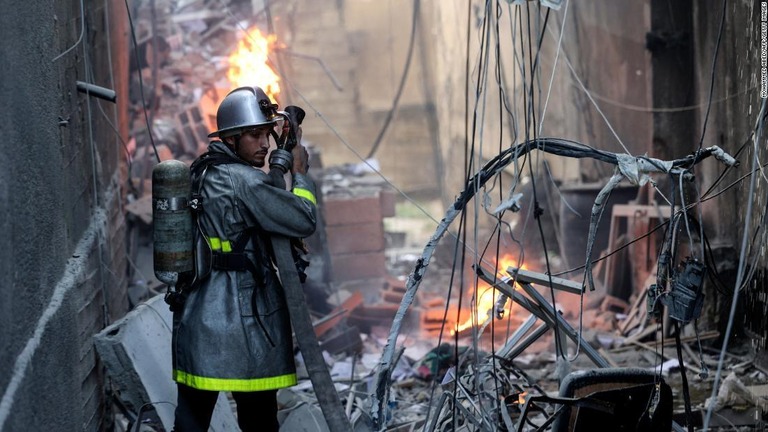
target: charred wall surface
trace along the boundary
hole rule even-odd
[[[703,137],[702,146],[719,145],[731,154],[737,154],[742,165],[726,174],[713,192],[724,191],[720,196],[706,203],[703,208],[707,231],[716,255],[722,257],[718,264],[718,271],[730,277],[725,286],[732,287],[736,282],[743,238],[746,230],[747,236],[744,273],[747,284],[740,296],[734,327],[734,336],[750,336],[761,350],[763,366],[767,365],[765,350],[766,345],[767,287],[764,276],[768,265],[765,249],[766,240],[765,223],[768,189],[762,175],[758,172],[754,187],[750,187],[752,177],[747,175],[755,169],[752,162],[756,155],[759,162],[764,164],[768,153],[766,133],[756,134],[760,110],[766,100],[761,97],[761,25],[768,22],[768,16],[761,16],[761,4],[768,8],[768,2],[750,2],[726,3],[709,1],[694,5],[695,70],[697,74],[699,101],[708,103],[712,86],[711,109],[708,119],[705,107],[698,112],[699,132],[695,138],[700,139],[706,123],[706,133]],[[699,174],[702,190],[706,190],[717,181],[723,170],[722,166],[709,162]],[[731,290],[718,297],[721,330],[724,330],[733,295]],[[751,209],[749,224],[747,217]]]
[[[3,1],[0,17],[0,55],[4,65],[0,70],[0,130],[3,140],[0,162],[0,267],[0,347],[0,390],[0,430],[101,430],[107,417],[103,375],[90,338],[108,322],[122,316],[127,308],[120,166],[123,154],[116,134],[107,121],[117,125],[121,115],[115,105],[76,92],[77,80],[117,89],[119,99],[125,87],[124,73],[119,67],[127,57],[124,12],[109,9],[118,3],[97,0],[58,2],[33,0],[23,3]]]

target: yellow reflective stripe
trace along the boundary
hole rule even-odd
[[[232,251],[231,242],[228,240],[223,240],[221,244],[222,252],[230,252]]]
[[[232,379],[203,377],[194,375],[178,370],[173,370],[173,379],[177,382],[200,390],[221,391],[239,391],[241,392],[271,390],[297,385],[297,377],[295,373],[273,377],[246,379]]]
[[[219,238],[215,237],[210,237],[208,238],[212,251],[217,251],[221,249],[221,242]]]
[[[293,193],[297,196],[304,198],[310,201],[315,205],[317,204],[315,195],[310,191],[306,189],[300,188],[293,188]]]

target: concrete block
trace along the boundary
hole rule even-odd
[[[327,226],[353,224],[371,222],[381,222],[382,216],[380,200],[376,194],[372,196],[359,196],[355,197],[345,196],[341,197],[333,196],[324,197],[323,206],[323,210]]]
[[[176,385],[172,379],[171,342],[172,314],[163,299],[163,295],[158,295],[139,305],[123,318],[104,329],[94,337],[96,349],[124,404],[136,414],[144,404],[153,403],[154,411],[166,430],[172,430],[174,418],[174,408],[177,398]],[[210,431],[227,431],[238,430],[237,421],[224,393],[220,393],[211,423]],[[146,407],[143,412],[147,413]]]
[[[384,250],[385,242],[383,226],[381,221],[357,224],[335,225],[326,227],[326,237],[329,250],[331,254],[339,254],[359,252],[376,252]]]
[[[345,254],[337,254],[331,256],[332,268],[332,281],[338,282],[359,279],[364,279],[384,277],[386,274],[386,264],[384,251],[378,252],[357,253]]]

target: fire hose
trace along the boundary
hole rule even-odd
[[[330,431],[351,432],[352,428],[346,416],[321,352],[306,305],[292,250],[291,239],[274,233],[270,238],[281,281],[284,288],[290,316],[297,342],[318,401]],[[270,176],[274,186],[285,188],[283,175],[290,169],[289,160],[290,152],[297,143],[296,132],[305,114],[301,108],[289,106],[284,113],[280,112],[289,126],[282,136],[276,138],[277,146],[275,158],[270,158]]]
[[[155,276],[167,286],[166,301],[174,311],[183,303],[182,288],[194,284],[197,277],[196,270],[211,265],[204,262],[205,252],[195,253],[194,225],[192,211],[197,211],[202,204],[199,196],[193,198],[190,169],[185,163],[175,160],[159,162],[153,170],[152,206],[154,227],[153,234],[153,259]],[[270,239],[286,298],[291,322],[322,412],[331,431],[351,432],[351,428],[322,356],[307,309],[301,284],[305,264],[300,253],[304,249],[303,240],[273,234]],[[270,119],[283,118],[283,129],[280,135],[272,130],[272,135],[277,143],[277,148],[272,151],[269,161],[270,168],[268,184],[285,190],[285,175],[293,166],[292,150],[297,144],[297,132],[305,114],[301,108],[290,106],[284,111],[280,111],[266,99],[259,102],[262,112]],[[87,91],[94,93],[94,88],[88,87]],[[196,259],[204,261],[198,265]]]

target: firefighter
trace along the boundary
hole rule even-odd
[[[173,331],[173,377],[179,389],[174,428],[176,432],[207,431],[219,392],[230,391],[237,404],[238,424],[243,431],[278,431],[276,394],[278,389],[295,385],[297,381],[294,363],[290,321],[283,289],[277,277],[270,251],[269,234],[276,233],[287,237],[302,238],[311,235],[316,227],[315,185],[307,176],[308,156],[305,147],[298,143],[282,162],[292,174],[292,191],[272,186],[266,173],[260,169],[267,160],[271,135],[276,125],[271,113],[276,107],[259,87],[242,87],[232,91],[222,101],[217,112],[217,130],[209,136],[219,138],[211,142],[207,152],[194,162],[191,169],[193,198],[200,204],[195,219],[199,229],[196,248],[210,254],[196,270],[197,276],[190,289],[184,290],[175,308]]]

